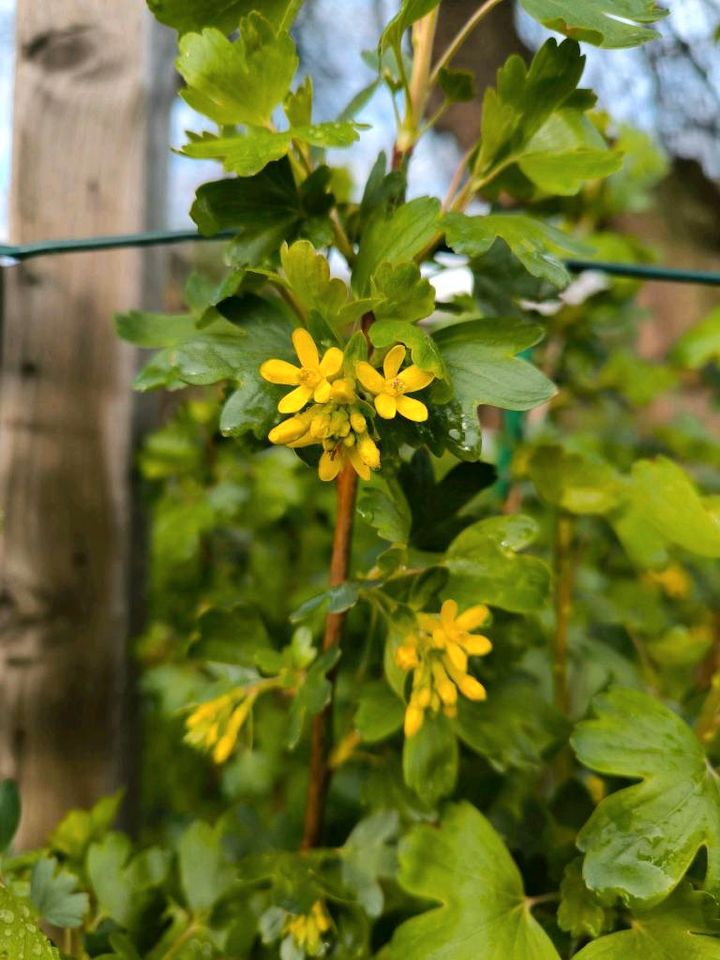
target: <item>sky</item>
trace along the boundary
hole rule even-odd
[[[598,91],[601,103],[615,119],[636,124],[660,137],[673,154],[698,158],[710,176],[720,177],[720,47],[708,39],[720,22],[720,0],[665,0],[672,17],[660,26],[664,39],[639,50],[607,51],[586,47],[588,64],[583,83]],[[360,59],[361,51],[375,48],[383,15],[388,20],[398,0],[377,0],[371,6],[367,0],[316,0],[313,11],[301,13],[299,42],[304,61],[316,77],[316,120],[332,119],[374,74]],[[0,239],[6,239],[9,181],[10,177],[15,0],[0,0]],[[336,151],[331,162],[345,164],[351,157],[355,179],[360,182],[381,149],[390,150],[393,137],[393,112],[386,92],[378,94],[359,118],[371,126],[351,152]],[[458,151],[450,135],[432,135],[422,142],[412,164],[410,190],[413,195],[425,192],[443,193],[458,159]],[[216,165],[182,158],[169,152],[167,172],[172,203],[167,212],[167,225],[177,229],[189,225],[188,211],[196,185],[221,175]],[[202,122],[179,100],[171,117],[171,146],[181,146],[185,129],[202,129]],[[522,38],[531,46],[539,45],[547,33],[523,14],[517,19]],[[377,8],[379,16],[368,16],[368,8]],[[343,16],[336,16],[341,3]]]

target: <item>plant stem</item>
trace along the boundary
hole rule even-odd
[[[554,697],[554,703],[559,712],[567,716],[570,711],[570,701],[568,681],[568,636],[573,597],[574,577],[572,548],[574,529],[574,520],[569,514],[558,512],[555,528],[554,557],[554,594],[555,628],[552,640],[552,662]]]
[[[412,72],[407,89],[405,117],[398,131],[393,151],[393,169],[400,169],[405,158],[411,154],[417,141],[431,87],[429,79],[432,60],[432,54],[439,10],[436,8],[414,24],[412,32],[413,44],[413,59]]]
[[[430,88],[437,82],[441,70],[449,64],[477,26],[502,0],[487,0],[469,19],[460,30],[438,61],[432,71],[429,82]]]
[[[330,773],[328,760],[331,746],[331,728],[334,696],[335,676],[331,675],[333,694],[327,707],[313,719],[311,738],[311,754],[305,820],[301,849],[308,850],[318,846],[321,838]],[[350,464],[344,467],[337,480],[337,509],[330,569],[330,586],[338,586],[347,581],[350,569],[350,560],[354,514],[357,489],[357,475]],[[327,615],[323,645],[324,652],[339,646],[346,617],[345,613]]]

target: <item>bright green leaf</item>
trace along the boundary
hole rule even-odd
[[[195,821],[182,835],[178,844],[180,879],[187,904],[193,910],[210,910],[228,889],[235,877],[235,872],[224,856],[222,846],[222,831],[202,821]]]
[[[151,899],[151,891],[166,881],[169,864],[168,853],[158,848],[151,848],[133,856],[131,842],[126,835],[114,832],[106,835],[101,841],[90,846],[86,861],[87,874],[95,894],[101,915],[105,915],[127,929],[135,929],[142,920],[142,916]]]
[[[379,536],[391,543],[407,544],[409,538],[411,522],[410,509],[400,489],[390,481],[384,489],[379,486],[367,486],[363,491],[358,504],[358,512],[363,519],[378,531]]]
[[[398,49],[401,45],[403,33],[417,21],[436,8],[441,0],[402,0],[398,14],[388,23],[381,37],[380,46],[381,51],[388,46],[392,46]]]
[[[440,827],[424,824],[414,827],[401,845],[399,882],[408,893],[425,900],[438,901],[440,905],[402,924],[396,931],[390,946],[389,960],[515,960],[559,960],[559,956],[547,935],[532,916],[524,895],[521,875],[503,842],[488,821],[469,802],[447,807]]]
[[[585,766],[607,775],[639,779],[639,783],[613,793],[601,802],[578,836],[578,846],[585,854],[583,876],[589,888],[602,894],[617,894],[630,901],[652,906],[667,896],[680,882],[702,846],[707,849],[707,888],[712,892],[720,891],[720,793],[717,776],[708,764],[700,742],[684,721],[653,697],[636,690],[619,688],[596,698],[593,704],[595,718],[579,723],[571,740],[578,757]]]
[[[691,480],[681,468],[667,458],[660,457],[653,461],[640,460],[633,465],[632,476],[638,500],[640,501],[648,523],[670,542],[698,555],[716,558],[720,556],[720,519],[704,506]]]
[[[312,664],[307,672],[304,681],[295,694],[290,709],[288,732],[288,746],[293,750],[299,743],[307,720],[321,712],[330,702],[332,694],[332,688],[327,675],[336,665],[340,656],[340,650],[332,649],[320,655]]]
[[[720,308],[714,310],[705,318],[680,337],[673,347],[673,357],[677,363],[690,369],[699,369],[711,362],[720,362]]]
[[[636,46],[658,37],[657,32],[643,25],[657,22],[669,12],[659,6],[654,0],[520,0],[526,11],[548,29],[555,30],[575,39],[608,48],[620,48]]]
[[[426,248],[439,230],[440,203],[433,197],[420,197],[389,211],[382,207],[378,208],[370,218],[362,235],[359,251],[353,274],[353,287],[361,296],[369,290],[371,278],[383,263],[394,265],[411,260]]]
[[[276,33],[272,25],[256,11],[242,21],[237,39],[231,42],[221,31],[208,27],[200,33],[188,33],[180,40],[177,69],[188,85],[181,93],[188,104],[220,125],[248,124],[262,127],[270,121],[273,110],[285,98],[298,65],[294,41],[283,31]]]
[[[391,321],[414,322],[430,316],[435,311],[435,291],[431,283],[426,279],[422,278],[419,267],[413,262],[397,263],[393,264],[386,262],[379,267],[372,279],[372,298],[378,301],[373,310],[376,322]]]
[[[574,240],[571,236],[544,222],[521,214],[493,214],[471,217],[457,213],[450,213],[443,218],[447,242],[455,252],[473,257],[480,256],[488,252],[498,238],[503,240],[514,255],[533,276],[546,280],[558,287],[566,287],[571,278],[559,256],[581,256],[589,254],[588,248]]]
[[[635,960],[640,957],[649,960],[720,960],[720,925],[715,902],[705,893],[693,890],[689,884],[682,884],[670,898],[653,910],[634,913],[630,929],[619,931],[589,944],[575,955],[575,960]]]
[[[50,836],[49,848],[76,862],[82,861],[90,844],[103,838],[116,820],[123,798],[123,792],[119,791],[113,795],[101,799],[90,811],[82,810],[71,810]]]
[[[60,960],[60,953],[39,929],[33,919],[29,907],[15,896],[4,886],[0,886],[0,960]]]
[[[612,913],[586,885],[582,876],[582,860],[579,858],[570,862],[565,871],[560,889],[561,897],[557,918],[559,927],[576,938],[589,937],[598,937],[612,927]]]

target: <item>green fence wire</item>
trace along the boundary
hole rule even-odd
[[[235,236],[234,232],[226,231],[210,237],[202,235],[193,230],[155,231],[133,234],[47,241],[15,245],[0,245],[0,265],[9,266],[34,258],[64,254],[115,249],[139,248],[166,245],[174,245],[191,242],[224,240]],[[720,286],[720,272],[691,270],[658,266],[572,259],[565,262],[570,272],[577,273],[591,270],[615,276],[637,279],[716,286]]]

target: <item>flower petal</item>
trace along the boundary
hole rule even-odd
[[[303,368],[312,369],[319,367],[319,354],[315,342],[309,332],[303,328],[296,328],[292,334],[292,340],[298,357]]]
[[[312,397],[312,390],[302,384],[281,399],[277,406],[280,413],[294,413],[300,411]]]
[[[421,402],[406,396],[401,396],[397,398],[397,409],[400,414],[411,421],[418,422],[425,422],[428,418],[428,411],[426,406]]]
[[[332,392],[332,387],[328,380],[324,379],[316,387],[313,394],[313,398],[316,403],[324,404],[329,400]]]
[[[406,348],[401,344],[396,344],[388,353],[384,359],[383,368],[386,379],[392,379],[396,377],[405,358],[406,354]]]
[[[384,393],[379,393],[375,399],[375,406],[378,413],[383,419],[392,419],[396,416],[398,405],[396,398]]]
[[[331,481],[335,479],[340,472],[344,460],[340,454],[329,451],[324,451],[320,459],[318,469],[318,473],[321,480],[326,481]]]
[[[331,347],[325,353],[320,363],[320,371],[324,377],[332,377],[338,374],[342,367],[344,359],[343,351],[336,347]]]
[[[456,617],[456,623],[459,628],[465,631],[471,631],[481,625],[487,620],[489,613],[487,606],[483,605],[477,605],[467,609],[463,613]]]
[[[433,381],[434,375],[423,370],[415,364],[400,373],[398,378],[402,383],[406,392],[414,392],[425,388]]]
[[[461,640],[462,646],[470,656],[484,656],[492,650],[492,643],[488,638],[482,635],[468,635]]]
[[[269,359],[262,364],[260,368],[260,374],[267,381],[271,383],[285,385],[298,385],[301,370],[289,362],[279,359]]]
[[[268,435],[268,439],[275,444],[287,444],[298,440],[307,432],[308,426],[306,419],[303,417],[296,416],[284,421],[271,429]]]
[[[356,365],[356,375],[365,389],[374,394],[379,394],[384,390],[385,382],[383,378],[377,370],[365,361],[359,361]]]
[[[358,442],[357,448],[360,458],[366,465],[372,469],[378,469],[380,466],[380,452],[375,442],[369,435],[364,435]]]
[[[458,605],[456,601],[452,599],[448,599],[443,602],[440,613],[440,618],[442,625],[446,631],[451,632],[454,626],[454,622],[457,616],[458,610]]]
[[[358,475],[364,480],[368,481],[371,477],[371,472],[369,467],[364,463],[356,447],[353,447],[349,449],[347,454],[350,462]]]

